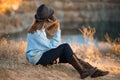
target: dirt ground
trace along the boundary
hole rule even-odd
[[[1,78],[0,80],[80,80],[80,77],[76,70],[70,65],[68,64],[58,64],[52,65],[45,67],[44,67],[40,65],[34,66],[30,64],[24,64],[24,63],[19,66],[19,67],[11,69],[7,68],[0,68],[0,78]],[[110,74],[106,76],[97,78],[91,78],[89,77],[83,80],[120,80],[120,70],[119,66],[117,67],[106,67],[106,70],[107,68],[110,72]]]

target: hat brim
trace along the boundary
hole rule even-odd
[[[35,15],[35,19],[39,21],[45,21],[52,17],[54,13],[54,9],[50,8],[49,9],[49,13],[48,17],[47,17],[43,19],[44,18],[39,18],[39,17],[36,13]]]
[[[35,19],[38,20],[39,19],[36,13],[35,15]]]
[[[48,19],[52,17],[54,13],[54,9],[50,8],[49,11],[50,13]]]

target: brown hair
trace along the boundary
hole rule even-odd
[[[32,25],[28,30],[28,33],[32,33],[32,34],[38,30],[39,30],[43,27],[44,23],[44,21],[39,21],[35,20]]]
[[[47,32],[51,35],[54,35],[55,33],[58,29],[58,21],[56,21],[51,24],[47,26],[46,31]]]

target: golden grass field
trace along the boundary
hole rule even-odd
[[[16,42],[12,40],[13,41],[8,40],[4,38],[0,40],[0,80],[80,80],[80,77],[76,70],[70,65],[68,64],[57,64],[45,67],[44,67],[40,65],[34,66],[36,65],[31,65],[30,63],[26,61],[25,52],[27,43],[26,41],[22,41]],[[98,67],[99,68],[103,70],[107,70],[110,71],[110,74],[106,76],[98,78],[92,79],[94,80],[119,80],[120,78],[120,57],[120,51],[119,53],[120,48],[120,44],[113,45],[113,43],[103,42],[99,42],[98,46],[97,47],[90,41],[88,41],[88,44],[80,44],[78,45],[74,44],[70,44],[74,52],[76,53],[78,57],[87,61],[93,65]],[[90,79],[89,77],[84,80],[92,80],[91,77]]]

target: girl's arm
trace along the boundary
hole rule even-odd
[[[61,43],[61,30],[57,30],[55,34],[51,40],[50,39],[50,44],[55,47],[59,46]]]
[[[60,25],[59,21],[56,21],[56,24],[57,30],[53,37],[51,41],[51,44],[56,47],[59,45],[60,45],[61,41],[61,34]]]
[[[39,34],[40,38],[41,37],[40,41],[45,45],[50,48],[55,48],[60,45],[61,41],[61,35],[60,24],[57,20],[56,24],[57,30],[52,39],[51,40],[47,39],[46,35],[44,35],[45,33],[45,31],[43,31],[40,33]]]

